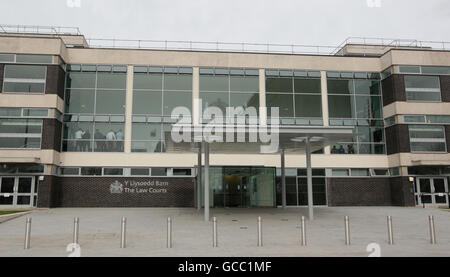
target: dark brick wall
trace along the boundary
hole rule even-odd
[[[444,75],[442,76],[440,76],[440,83],[441,87],[442,101],[445,102],[450,102],[450,76]]]
[[[60,178],[55,176],[44,176],[44,181],[38,181],[38,196],[37,205],[38,207],[47,208],[58,207],[60,203],[60,199],[61,197],[58,182]],[[38,180],[38,177],[35,178]]]
[[[386,106],[394,102],[399,101],[406,101],[406,97],[404,80],[404,76],[402,75],[401,75],[394,74],[383,80],[382,81],[382,87],[383,105]]]
[[[390,179],[392,203],[393,206],[406,206],[410,207],[415,206],[414,190],[413,183],[409,181],[409,177],[395,177]]]
[[[46,94],[57,94],[61,99],[65,99],[64,98],[65,73],[64,70],[58,65],[51,65],[47,66],[46,88]]]
[[[395,125],[385,128],[386,143],[387,153],[389,155],[397,153],[406,153],[411,152],[410,147],[409,132],[408,125],[398,124],[400,125]]]
[[[3,84],[4,68],[4,64],[0,64],[0,91],[1,93],[3,88]]]
[[[389,178],[328,178],[327,182],[328,204],[330,206],[391,206],[391,191],[389,182]]]
[[[62,127],[62,123],[55,119],[43,119],[43,127],[42,140],[41,149],[52,149],[56,151],[60,152],[61,145]]]
[[[149,207],[194,207],[195,178],[176,178],[126,177],[54,177],[57,179],[48,180],[49,183],[42,185],[42,192],[39,192],[39,197],[43,197],[42,201],[38,201],[38,205],[44,207]],[[131,188],[124,182],[128,181],[145,182],[151,181],[168,182],[168,186],[150,186],[156,189],[161,188],[165,188],[168,193],[129,193],[124,190],[120,193],[111,193],[110,188],[115,181],[119,182],[125,187]],[[148,186],[144,186],[140,188],[148,188]],[[41,193],[47,195],[41,196]]]

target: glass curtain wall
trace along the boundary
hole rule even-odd
[[[123,152],[125,124],[125,107],[127,70],[127,66],[95,65],[69,65],[68,70],[66,84],[64,124],[63,141],[63,151],[76,152]]]
[[[323,125],[322,114],[321,87],[321,74],[317,71],[312,71],[272,70],[267,69],[266,72],[266,104],[268,117],[271,117],[271,107],[279,107],[280,124],[311,125]]]
[[[285,168],[286,182],[286,204],[289,206],[304,206],[308,205],[306,169]],[[312,169],[313,197],[313,205],[327,205],[326,182],[325,169]],[[276,192],[277,206],[282,206],[282,186],[281,169],[278,167],[276,175]]]
[[[350,141],[342,142],[332,146],[331,150],[331,154],[385,154],[384,122],[383,121],[380,74],[377,73],[327,72],[328,100],[329,110],[330,126],[355,126],[355,133],[360,135]]]
[[[134,70],[133,95],[133,114],[132,133],[131,152],[165,152],[167,139],[167,132],[170,132],[173,121],[170,117],[174,108],[179,107],[185,107],[192,113],[192,68],[180,67],[158,67],[136,66]]]
[[[240,207],[244,208],[253,207],[275,207],[275,168],[257,167],[210,167],[210,205],[213,207]],[[202,190],[202,204],[204,200],[203,189]],[[204,179],[201,184],[204,186]]]

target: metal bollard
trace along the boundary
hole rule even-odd
[[[306,238],[306,233],[305,218],[303,215],[301,218],[301,244],[302,246],[306,246],[307,245]]]
[[[213,217],[212,221],[213,223],[213,247],[218,247],[218,243],[217,230],[217,221],[216,217]]]
[[[350,234],[349,217],[347,216],[344,217],[345,227],[345,243],[346,245],[350,245],[351,244],[350,239]]]
[[[429,218],[430,237],[430,243],[432,244],[436,244],[435,230],[434,221],[434,216],[432,215],[430,215]]]
[[[74,244],[78,244],[79,238],[79,218],[77,217],[75,217],[74,220],[73,238],[73,242]]]
[[[122,217],[121,226],[121,239],[120,248],[126,248],[126,217]]]
[[[170,217],[168,217],[167,220],[167,248],[172,248],[172,222]]]
[[[388,243],[391,245],[395,244],[394,243],[393,235],[392,218],[391,216],[387,216],[387,220],[388,234]]]
[[[257,245],[258,247],[262,247],[263,246],[262,231],[262,220],[260,216],[259,216],[257,220]]]
[[[31,227],[31,218],[27,218],[26,221],[25,239],[24,244],[24,249],[29,249],[30,247],[30,243]]]

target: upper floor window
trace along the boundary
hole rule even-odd
[[[416,125],[409,125],[409,134],[410,140],[411,152],[446,152],[446,148],[445,131],[443,126]]]
[[[46,84],[46,66],[16,65],[9,65],[5,65],[5,69],[3,85],[3,93],[44,93]]]
[[[438,76],[432,76],[408,75],[404,77],[405,79],[405,83],[406,97],[407,101],[412,101],[435,102],[440,102],[441,100],[440,80]]]
[[[311,71],[273,70],[266,70],[266,105],[268,108],[268,116],[271,116],[271,107],[279,107],[279,117],[281,117],[281,124],[316,125],[322,125],[322,109],[320,72],[316,71]]]

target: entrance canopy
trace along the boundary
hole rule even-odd
[[[209,143],[210,153],[247,154],[268,154],[280,152],[287,149],[290,152],[305,153],[305,137],[309,138],[312,152],[322,149],[327,146],[341,142],[350,141],[357,135],[353,133],[353,127],[326,127],[320,126],[316,127],[278,126],[264,126],[262,130],[260,125],[253,126],[249,125],[234,125],[231,129],[229,125],[208,125],[210,129],[205,129],[206,125],[184,125],[179,133],[190,139],[190,142],[174,142],[172,135],[173,130],[165,132],[165,152],[198,152],[198,142]],[[209,132],[212,126],[214,132]],[[268,149],[269,144],[273,146]]]
[[[332,144],[344,141],[352,141],[355,136],[352,127],[305,127],[270,125],[224,125],[220,124],[195,125],[189,124],[183,125],[175,124],[170,131],[165,132],[165,152],[198,152],[198,168],[202,168],[202,152],[204,151],[205,162],[204,169],[205,178],[204,187],[204,221],[210,221],[209,208],[209,184],[210,180],[209,157],[209,152],[218,153],[255,154],[280,153],[282,178],[282,206],[286,207],[285,157],[285,151],[304,153],[306,157],[307,173],[307,184],[309,219],[313,220],[312,168],[311,161],[311,153]],[[201,209],[201,170],[198,170],[197,181],[197,208]]]

